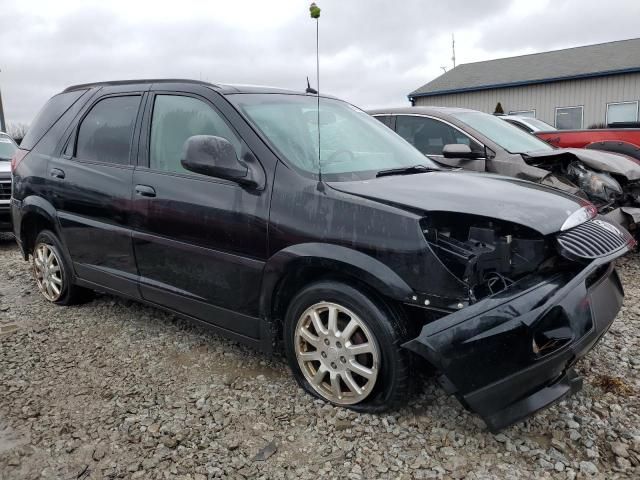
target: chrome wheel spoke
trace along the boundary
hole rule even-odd
[[[303,327],[300,331],[300,335],[304,340],[310,344],[315,346],[319,345],[321,340],[320,337],[313,335],[308,329]]]
[[[49,283],[50,287],[50,288],[54,295],[59,295],[60,293],[60,288],[55,283],[51,282]]]
[[[343,330],[341,334],[345,341],[350,339],[357,329],[358,329],[359,325],[358,321],[352,318],[347,325]]]
[[[372,349],[369,343],[363,343],[359,344],[349,344],[346,346],[347,350],[351,355],[355,356],[363,354],[371,353]]]
[[[328,331],[334,335],[337,335],[339,332],[337,327],[338,309],[334,306],[329,306],[328,311]]]
[[[322,382],[327,372],[327,369],[323,366],[325,365],[321,365],[318,369],[314,375],[311,380],[312,383],[317,386],[321,385]]]
[[[348,368],[353,372],[367,379],[372,378],[375,374],[374,370],[366,367],[354,360],[348,361]]]
[[[332,372],[330,372],[330,378],[331,388],[333,395],[339,399],[343,397],[342,393],[339,374]]]
[[[299,352],[298,357],[302,360],[306,362],[309,361],[316,361],[320,359],[320,355],[318,351],[313,351],[309,352]]]
[[[344,382],[350,390],[354,393],[358,395],[362,395],[362,390],[355,380],[354,379],[351,372],[350,371],[346,371],[342,377]]]
[[[329,332],[327,330],[324,326],[318,312],[314,310],[311,313],[311,318],[312,322],[317,334],[320,335],[325,335]]]

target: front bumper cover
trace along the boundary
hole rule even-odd
[[[573,272],[559,273],[547,278],[531,277],[516,283],[506,290],[424,326],[419,336],[402,346],[424,357],[442,373],[440,381],[447,392],[455,394],[465,407],[479,414],[492,432],[498,431],[579,390],[582,383],[572,368],[576,361],[585,355],[609,328],[622,305],[624,292],[612,261],[629,250],[625,250],[593,261],[577,274]]]

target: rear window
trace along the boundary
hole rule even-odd
[[[32,123],[28,131],[21,143],[21,149],[31,150],[49,130],[64,113],[88,90],[77,90],[72,92],[62,93],[54,96],[48,101]]]

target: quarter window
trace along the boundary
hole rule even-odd
[[[163,171],[179,173],[192,173],[183,168],[180,162],[184,144],[189,137],[197,135],[212,135],[224,138],[233,145],[239,158],[241,158],[242,143],[223,119],[210,105],[203,101],[192,97],[173,95],[157,95],[155,99],[151,126],[150,157],[150,168]]]
[[[638,101],[631,102],[609,103],[607,106],[606,123],[610,124],[622,122],[636,122],[638,119]]]
[[[583,128],[583,106],[578,106],[576,107],[560,107],[556,108],[555,117],[555,125],[557,129],[562,130],[580,129]]]
[[[455,128],[440,121],[425,117],[402,115],[396,117],[396,130],[398,134],[411,143],[419,150],[426,155],[441,155],[445,145],[450,144],[464,144],[468,145],[475,151],[481,151],[482,149],[476,142],[472,140],[466,135]]]
[[[83,120],[80,126],[77,139],[76,157],[81,160],[85,160],[127,165],[129,161],[134,126],[141,96],[122,96],[120,97],[109,97],[98,102]]]

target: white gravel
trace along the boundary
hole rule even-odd
[[[47,304],[37,292],[28,269],[11,240],[0,241],[0,479],[176,478],[201,480],[211,478],[347,478],[351,479],[502,478],[640,478],[640,255],[626,257],[619,264],[627,295],[625,305],[609,333],[577,368],[586,378],[581,393],[495,436],[487,431],[482,421],[440,390],[431,378],[424,378],[420,393],[410,398],[406,407],[384,415],[362,415],[315,401],[295,385],[281,357],[268,358],[236,343],[182,323],[161,311],[105,295],[79,307],[63,308]]]

